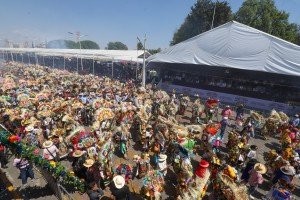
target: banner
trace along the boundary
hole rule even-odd
[[[230,94],[200,89],[170,84],[165,83],[161,83],[157,86],[164,90],[170,92],[174,89],[176,90],[176,93],[182,93],[187,94],[192,96],[198,93],[201,99],[205,99],[209,97],[219,99],[222,103],[235,104],[239,102],[244,104],[247,108],[252,109],[267,111],[272,111],[270,110],[275,109],[277,111],[282,111],[288,114],[294,114],[298,112],[300,112],[300,107],[298,106],[294,106],[283,103],[253,98],[241,96]]]

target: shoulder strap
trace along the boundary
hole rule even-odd
[[[49,150],[47,147],[46,149],[53,158],[54,159],[55,159],[55,155],[54,157],[53,155]]]

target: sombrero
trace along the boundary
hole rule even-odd
[[[167,159],[167,155],[163,154],[160,154],[158,160],[160,162],[162,162],[166,160]]]
[[[254,170],[257,172],[261,174],[265,174],[267,172],[267,168],[264,164],[260,163],[258,163],[254,165]]]
[[[81,157],[83,155],[83,151],[79,150],[75,150],[72,155],[74,157]]]
[[[85,163],[83,165],[88,168],[92,166],[93,166],[94,162],[95,161],[91,159],[87,159],[86,161],[85,159]]]
[[[45,141],[42,146],[44,147],[42,148],[48,148],[52,146],[53,144],[53,142],[49,140],[47,141]]]
[[[292,176],[293,175],[295,175],[295,168],[291,166],[284,166],[280,168],[280,169],[284,174]]]
[[[123,188],[125,184],[125,180],[122,176],[118,175],[114,177],[113,180],[114,184],[117,189],[119,189]]]
[[[30,125],[26,127],[25,130],[25,131],[30,132],[34,130],[34,127],[31,125]]]

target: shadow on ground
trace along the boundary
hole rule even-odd
[[[53,193],[48,185],[48,184],[44,187],[36,187],[38,186],[31,187],[27,187],[24,189],[19,190],[21,195],[23,196],[24,200],[34,199],[53,195]]]

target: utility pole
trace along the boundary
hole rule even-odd
[[[143,44],[144,48],[143,61],[143,77],[142,81],[143,80],[142,84],[145,88],[146,80],[146,72],[145,59],[146,45],[145,47],[146,43],[146,35],[145,33],[144,40],[144,46]]]
[[[80,51],[81,66],[83,72],[83,66],[82,57],[81,53],[82,55],[81,50],[81,45],[80,38],[88,35],[81,35],[79,31],[75,33],[71,32],[67,32],[72,35],[76,35],[77,42],[79,43]],[[78,70],[77,71],[78,73]]]

